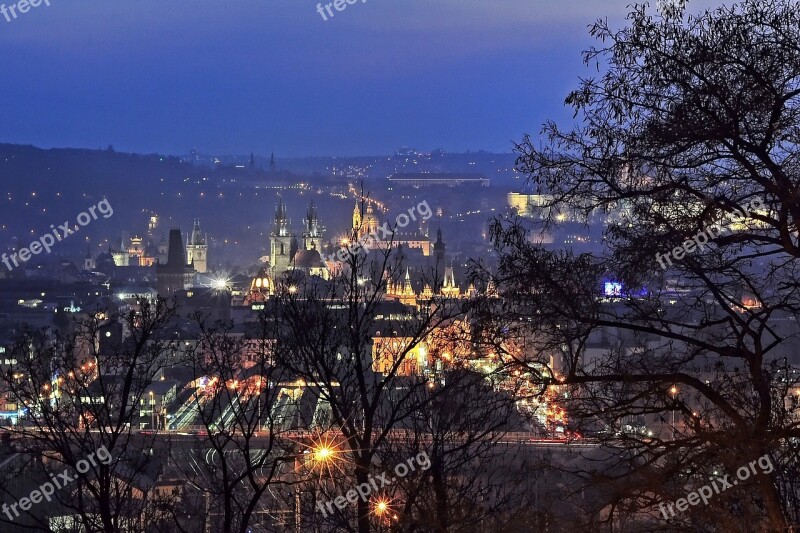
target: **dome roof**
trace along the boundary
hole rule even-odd
[[[295,254],[294,261],[296,268],[308,269],[313,268],[324,268],[326,265],[322,260],[319,252],[315,249],[308,250],[300,250]]]
[[[262,292],[270,293],[274,292],[274,283],[270,275],[268,267],[263,266],[256,275],[251,284],[251,292]]]

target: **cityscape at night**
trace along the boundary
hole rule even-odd
[[[0,532],[112,533],[413,532],[800,532],[800,262],[800,0],[581,0],[561,5],[535,0],[401,0],[187,2],[20,0],[0,5],[0,44],[5,70],[0,83],[0,368]]]

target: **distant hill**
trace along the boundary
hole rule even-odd
[[[51,226],[74,220],[78,214],[107,197],[115,212],[111,218],[94,222],[81,231],[81,238],[95,243],[106,238],[116,241],[123,231],[144,234],[151,211],[158,213],[163,221],[158,233],[166,233],[171,226],[180,226],[184,232],[189,231],[193,218],[214,217],[233,226],[264,219],[263,211],[270,211],[277,198],[274,194],[239,194],[244,190],[303,181],[300,177],[283,172],[270,173],[257,169],[243,169],[221,166],[213,170],[193,165],[173,156],[132,154],[115,152],[111,148],[99,150],[75,149],[42,149],[31,146],[0,144],[0,247],[5,248],[16,238],[24,244],[48,231]],[[72,248],[80,243],[71,240],[65,247]],[[248,222],[248,213],[255,215]]]
[[[193,219],[199,218],[204,232],[208,232],[213,255],[222,260],[250,261],[267,254],[268,236],[276,205],[281,198],[288,206],[294,229],[299,232],[308,204],[313,199],[332,237],[349,226],[355,201],[347,185],[363,180],[366,192],[384,196],[388,176],[398,172],[480,172],[491,179],[495,195],[516,179],[512,173],[514,154],[469,153],[465,154],[421,153],[411,150],[400,151],[388,157],[278,159],[276,171],[269,171],[269,160],[261,157],[251,167],[249,155],[210,159],[213,164],[189,155],[185,158],[155,154],[145,155],[116,152],[112,149],[42,149],[31,146],[0,144],[0,252],[15,244],[24,246],[66,221],[74,222],[79,213],[107,198],[115,211],[112,217],[95,221],[57,246],[52,257],[60,256],[74,260],[83,256],[88,245],[95,253],[111,246],[118,248],[124,235],[146,236],[151,213],[159,215],[159,227],[152,233],[155,243],[173,227],[179,227],[185,234],[190,231]],[[489,202],[483,208],[498,206],[503,200],[489,201],[483,192],[460,200],[470,202]],[[424,190],[424,196],[434,202],[435,196]]]
[[[391,155],[359,156],[300,157],[284,159],[277,158],[278,168],[303,175],[329,176],[347,179],[364,179],[369,181],[378,182],[396,173],[404,172],[457,173],[482,173],[492,180],[493,184],[500,186],[518,185],[521,177],[513,171],[516,158],[514,153],[494,153],[483,151],[460,153],[450,153],[439,150],[426,152],[408,148],[401,148]],[[202,155],[195,150],[183,159],[211,166],[213,161],[220,161],[228,165],[248,165],[251,155],[224,155],[220,156]],[[255,155],[256,167],[269,168],[269,157]]]
[[[70,149],[41,149],[30,146],[0,144],[0,182],[2,186],[2,205],[4,221],[16,232],[60,220],[64,217],[73,218],[84,209],[107,197],[114,206],[138,206],[153,200],[154,192],[163,188],[164,183],[176,183],[187,177],[195,176],[198,170],[174,157],[117,153],[110,149],[100,150]],[[123,208],[119,218],[124,220],[129,214]],[[18,221],[26,222],[21,228]]]

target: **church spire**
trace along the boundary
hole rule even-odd
[[[307,213],[307,219],[310,225],[317,220],[317,211],[312,198],[309,209]]]
[[[200,223],[200,219],[195,219],[192,232],[189,240],[189,244],[194,245],[202,245],[206,244],[201,230]]]
[[[437,238],[433,246],[434,256],[437,263],[443,267],[446,259],[446,246],[443,240],[441,228],[437,229]]]
[[[357,199],[356,201],[353,213],[353,229],[357,231],[360,230],[362,223],[361,208]]]
[[[279,224],[286,219],[286,212],[285,207],[282,201],[282,198],[279,198],[279,203],[276,210],[275,220],[276,224]]]
[[[313,249],[320,250],[322,249],[322,241],[324,230],[325,228],[320,224],[317,213],[317,210],[312,198],[306,217],[303,235],[303,245],[304,249],[309,250]]]

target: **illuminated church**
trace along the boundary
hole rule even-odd
[[[407,305],[415,305],[436,295],[448,298],[465,298],[475,291],[471,287],[465,291],[459,288],[452,265],[447,265],[445,244],[440,229],[437,233],[436,242],[432,243],[428,236],[417,229],[406,233],[397,232],[384,236],[379,230],[382,224],[372,203],[364,204],[357,201],[353,212],[351,233],[362,242],[367,242],[372,251],[386,250],[391,246],[401,262],[409,261],[402,276],[399,271],[396,278],[389,272],[385,273],[387,283],[384,295],[387,300],[396,300]],[[270,247],[268,263],[263,266],[252,281],[246,301],[252,303],[265,300],[275,293],[285,274],[298,271],[327,280],[342,269],[342,262],[337,260],[334,253],[322,254],[323,250],[331,251],[331,243],[325,241],[326,229],[320,221],[317,208],[312,201],[303,220],[302,232],[299,236],[293,231],[285,202],[279,200],[269,237]],[[439,274],[429,284],[417,279],[423,264],[434,260]]]
[[[272,230],[270,234],[270,257],[269,261],[272,271],[273,278],[274,277],[288,271],[297,248],[297,242],[295,237],[290,228],[290,222],[287,216],[286,207],[281,199],[277,208],[275,216]]]
[[[291,228],[285,205],[281,199],[278,205],[270,238],[270,266],[273,279],[290,271],[301,271],[313,276],[318,276],[326,280],[330,278],[330,271],[327,264],[323,260],[320,252],[322,248],[325,228],[321,224],[318,218],[317,210],[312,201],[304,221],[304,230],[302,235],[303,245],[300,249],[297,239]]]
[[[402,246],[408,249],[420,249],[424,257],[431,256],[432,247],[429,237],[419,230],[405,231],[401,228],[396,228],[390,222],[389,227],[395,231],[390,238],[377,231],[381,225],[371,203],[368,201],[362,217],[362,209],[359,201],[357,201],[353,213],[353,231],[359,241],[365,241],[369,235],[378,235],[377,241],[370,239],[370,247],[386,250],[390,245],[393,247]]]
[[[275,293],[275,287],[269,266],[262,266],[251,283],[250,290],[245,296],[244,301],[244,305],[250,305],[254,303],[264,302]]]

